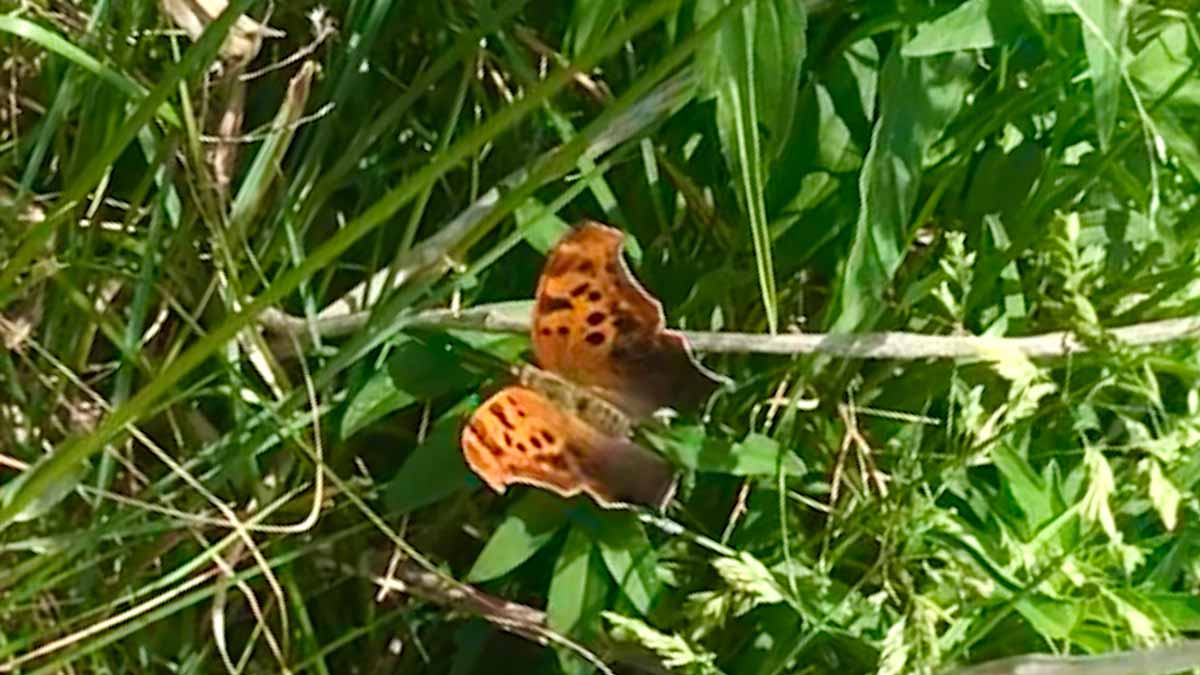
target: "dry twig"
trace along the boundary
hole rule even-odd
[[[926,335],[904,332],[886,332],[855,334],[833,334],[803,333],[776,335],[728,332],[706,332],[684,331],[695,350],[711,353],[755,353],[789,355],[822,353],[846,358],[910,360],[933,359],[993,359],[1016,353],[1031,358],[1056,358],[1089,351],[1089,346],[1067,331],[1020,337]],[[457,311],[444,309],[428,310],[400,318],[407,327],[527,333],[529,329],[529,303],[498,303]],[[1128,346],[1144,346],[1180,340],[1200,338],[1200,317],[1185,317],[1148,322],[1110,329],[1109,335]],[[337,337],[361,330],[369,317],[369,312],[352,312],[337,316],[324,316],[314,321],[314,329],[324,337]],[[286,334],[303,334],[308,326],[306,320],[277,311],[261,316],[261,323],[270,330]]]

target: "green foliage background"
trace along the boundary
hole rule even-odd
[[[1191,339],[1132,349],[1107,329],[1198,314],[1200,31],[1195,0],[857,0],[390,2],[277,3],[231,2],[287,34],[265,40],[241,89],[212,71],[231,10],[192,43],[153,1],[0,1],[0,168],[0,622],[0,665],[24,672],[586,672],[596,667],[580,651],[620,672],[757,673],[917,673],[1026,652],[1097,653],[1162,642],[1200,629],[1195,485],[1200,481],[1200,359]],[[468,329],[426,309],[493,305],[498,317],[524,315],[545,251],[569,223],[590,216],[627,230],[632,267],[664,303],[671,326],[697,330],[1019,336],[1071,330],[1087,351],[1031,361],[1001,342],[969,359],[886,360],[728,351],[704,359],[737,383],[703,411],[647,428],[640,438],[684,468],[678,501],[662,519],[520,488],[492,495],[465,468],[456,444],[460,421],[529,349],[524,335]],[[545,611],[549,628],[572,641],[540,646],[419,592],[376,595],[393,551],[493,595]],[[390,270],[349,330],[328,328],[317,315],[375,273]],[[210,164],[220,114],[241,108],[245,117],[228,186]],[[267,318],[281,309],[298,318],[290,340]],[[288,88],[296,73],[311,75],[311,87]]]

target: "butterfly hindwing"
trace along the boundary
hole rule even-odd
[[[503,493],[509,484],[522,483],[550,490],[568,498],[584,490],[605,507],[621,502],[660,507],[668,500],[673,488],[673,471],[665,460],[625,438],[606,435],[538,392],[523,386],[512,386],[503,389],[484,402],[472,415],[462,434],[462,448],[468,464],[493,490]]]

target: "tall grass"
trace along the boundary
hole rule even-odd
[[[1111,329],[1196,315],[1200,94],[1195,0],[1130,4],[1107,0],[948,1],[654,0],[272,3],[236,0],[216,18],[174,2],[0,2],[0,672],[472,672],[923,673],[1030,652],[1097,654],[1158,644],[1200,630],[1195,534],[1200,366],[1192,330],[1173,328],[1135,348]],[[703,332],[872,334],[856,347],[778,355],[733,336],[703,360],[735,382],[704,409],[641,428],[637,438],[681,467],[680,493],[665,514],[611,509],[525,487],[493,495],[466,468],[457,445],[462,419],[530,353],[523,327],[544,254],[574,220],[597,218],[627,231],[630,266],[664,304],[670,326]],[[854,358],[896,334],[990,337],[970,358]],[[1052,357],[1029,359],[1008,337],[1069,333]],[[244,14],[275,29],[257,37]],[[189,11],[203,33],[179,27]]]

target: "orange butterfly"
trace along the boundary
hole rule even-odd
[[[511,483],[525,483],[568,497],[584,491],[605,507],[629,502],[663,508],[674,491],[674,470],[663,458],[629,440],[632,424],[664,406],[680,410],[701,404],[725,380],[697,363],[683,334],[667,330],[661,304],[638,283],[622,258],[622,232],[593,221],[586,221],[564,236],[552,249],[540,277],[532,319],[532,343],[539,368],[523,366],[519,384],[502,389],[475,410],[462,432],[461,445],[468,465],[494,490],[502,494]]]

